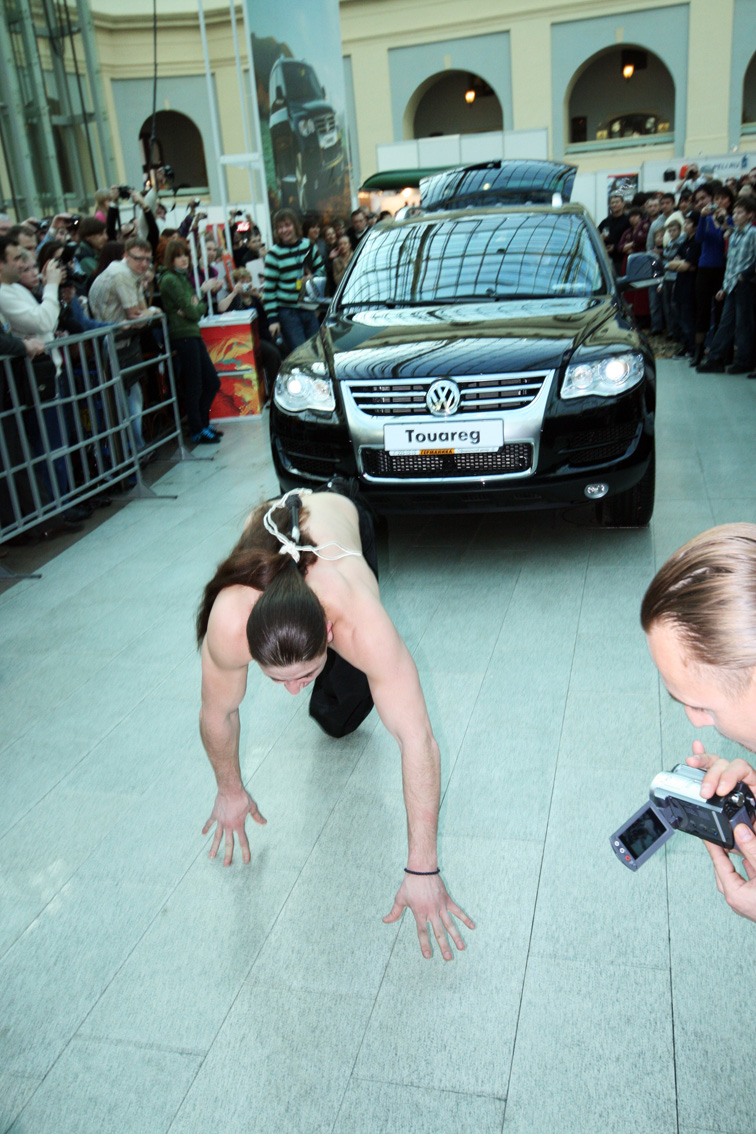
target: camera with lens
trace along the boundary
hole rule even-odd
[[[720,846],[727,850],[738,850],[734,836],[734,828],[741,822],[753,829],[756,821],[756,800],[750,788],[742,782],[738,782],[731,794],[704,799],[699,789],[705,772],[679,763],[669,772],[661,772],[653,779],[649,793],[649,802],[636,811],[611,837],[611,846],[618,859],[635,872],[678,830]]]
[[[121,199],[126,200],[130,199],[131,194],[133,190],[130,186],[126,185],[122,185],[118,187],[118,198]]]

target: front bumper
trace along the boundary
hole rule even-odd
[[[282,412],[274,403],[271,408],[270,422],[272,458],[282,489],[320,486],[336,475],[358,479],[361,490],[380,513],[428,511],[444,512],[529,510],[570,506],[587,503],[586,487],[601,482],[608,486],[607,498],[627,491],[640,481],[648,468],[654,449],[653,385],[649,382],[613,400],[592,399],[590,404],[559,402],[557,413],[547,414],[535,442],[530,447],[530,468],[525,444],[505,446],[496,454],[479,456],[488,462],[488,472],[480,473],[468,465],[453,469],[446,457],[426,462],[418,475],[417,467],[390,465],[383,450],[376,447],[359,451],[346,425],[336,419],[324,422]]]

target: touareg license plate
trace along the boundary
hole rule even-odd
[[[410,454],[423,455],[435,453],[484,452],[497,451],[503,444],[503,420],[467,420],[459,422],[442,421],[417,425],[392,423],[384,425],[384,448],[391,455],[405,455]]]

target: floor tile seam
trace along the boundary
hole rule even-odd
[[[140,705],[148,696],[168,680],[175,671],[194,650],[190,650],[177,661],[159,682],[133,704],[126,713],[115,722],[111,729],[100,738],[97,743],[99,743],[104,739],[128,717],[134,709]],[[58,710],[62,708],[88,684],[97,675],[90,675],[74,688],[60,701],[52,705],[47,705],[48,709]],[[4,744],[0,751],[21,740],[35,726],[33,721],[28,729],[14,735],[8,743]],[[132,646],[134,642],[129,642],[116,652],[106,665],[112,665],[128,649]]]
[[[537,912],[550,819],[554,796],[556,780],[559,768],[559,754],[564,734],[564,727],[577,643],[577,634],[585,593],[590,557],[590,551],[585,564],[576,625],[575,638],[570,666],[570,678],[564,703],[557,747],[557,757],[554,763],[549,801],[546,817],[546,823],[533,901],[526,951],[512,1041],[509,1069],[506,1086],[506,1098],[508,1098],[516,1053],[520,1019],[522,1011],[524,992],[531,960],[531,952],[535,922]],[[502,1129],[506,1121],[506,1102]]]
[[[110,986],[134,950],[133,948],[112,975],[110,979],[63,1045],[58,1053],[41,1076],[36,1087],[12,1121],[11,1127],[6,1128],[6,1133],[19,1119],[47,1080],[48,1077],[66,1053],[75,1039],[86,1042],[88,1037],[78,1035],[81,1029],[102,997]],[[159,909],[154,917],[150,922],[134,946],[135,949],[159,914]],[[200,1059],[195,1077],[204,1060]]]
[[[152,1052],[160,1054],[172,1054],[194,1058],[203,1058],[206,1053],[205,1049],[180,1047],[143,1041],[121,1037],[112,1037],[91,1033],[77,1034],[71,1038],[83,1043],[92,1043],[105,1047],[131,1049],[139,1051]]]
[[[331,1130],[331,1134],[335,1132],[349,1087],[354,1077],[355,1070],[376,1010],[381,991],[400,936],[403,916],[395,924],[395,930],[394,939],[386,959],[381,976],[378,982],[370,1011],[367,1016],[364,1029],[355,1053],[351,1068],[346,1078],[342,1094],[335,1112],[334,1122]]]
[[[651,973],[670,976],[670,988],[671,986],[671,979],[669,967],[665,964],[654,964],[644,961],[639,961],[630,963],[625,959],[614,960],[609,957],[604,957],[596,961],[588,960],[583,956],[576,955],[572,957],[568,956],[563,952],[555,952],[529,947],[528,954],[534,961],[545,962],[555,962],[566,965],[598,965],[603,969],[611,970],[618,969],[626,972],[631,969]]]
[[[174,1114],[165,1130],[165,1134],[169,1134],[176,1121],[178,1115],[212,1051],[225,1023],[249,981],[262,950],[269,939],[283,912],[299,880],[307,860],[297,873],[288,891],[282,901],[280,907],[267,932],[262,939],[247,971],[240,983],[236,993],[232,998],[226,1011],[221,1018],[215,1033],[197,1067],[195,1073],[178,1103]]]
[[[88,748],[75,765],[67,770],[65,774],[40,797],[35,802],[0,838],[0,845],[15,829],[15,827],[25,819],[33,809],[46,799],[54,790],[59,789],[64,780],[74,773],[81,763],[89,757],[95,748],[108,738],[116,729],[120,727],[136,708],[144,702],[151,694],[156,689],[166,681],[174,671],[183,662],[179,662],[160,683],[143,696],[132,705],[127,712],[116,721],[108,731],[98,738],[96,742]],[[54,706],[55,710],[62,708],[70,698],[76,695],[83,686],[79,686],[70,693],[68,697],[58,704]],[[30,725],[26,732],[16,735],[11,742],[12,745],[23,739],[34,726]],[[0,749],[1,755],[4,749]],[[148,786],[145,790],[150,790]],[[4,747],[10,747],[9,744]],[[140,796],[144,794],[143,791]]]
[[[340,802],[348,788],[351,781],[356,775],[360,766],[367,756],[367,749],[375,734],[380,727],[385,727],[376,712],[377,718],[372,729],[366,737],[364,743],[359,752],[358,757],[353,766],[347,778],[339,795]]]
[[[522,573],[522,565],[517,571],[512,588],[508,595],[505,609],[499,630],[491,646],[485,667],[480,678],[474,702],[472,706],[452,764],[448,771],[446,779],[446,785],[441,792],[439,802],[439,812],[444,803],[448,793],[452,778],[456,768],[470,728],[470,723],[476,711],[484,682],[504,629],[504,624],[516,590],[517,585]]]
[[[420,1091],[425,1091],[441,1095],[447,1095],[468,1098],[476,1098],[487,1099],[502,1103],[506,1101],[506,1096],[493,1092],[477,1090],[470,1091],[451,1087],[439,1087],[412,1081],[403,1081],[390,1078],[376,1078],[363,1074],[350,1076],[350,1081],[372,1083]]]
[[[84,583],[76,590],[72,594],[62,595],[59,600],[61,604],[68,599],[82,594],[96,584],[100,580],[107,577],[113,571],[113,565],[104,568],[95,575],[88,575],[86,583]],[[141,555],[144,551],[146,547],[139,547],[129,555],[122,558],[118,558],[117,563],[120,566]],[[82,545],[86,544],[86,535],[84,538],[63,551],[55,559],[57,559],[76,548],[80,547],[79,556],[84,556],[85,552]],[[116,543],[122,537],[127,538],[130,529],[124,529],[123,531],[113,534],[108,542]],[[182,523],[186,522],[186,518],[177,520],[175,524],[171,525],[171,529],[179,527]],[[56,585],[55,575],[50,581],[49,576],[42,579],[52,586]],[[4,604],[5,595],[0,595],[0,615],[2,612],[2,607]],[[153,575],[141,576],[140,581],[144,581],[149,582]],[[158,544],[161,538],[161,534],[157,532],[154,542]],[[130,527],[138,526],[139,522],[138,520]],[[155,574],[165,568],[156,568]],[[190,547],[185,554],[187,554],[191,551]],[[26,588],[27,591],[33,588]]]
[[[174,894],[205,849],[203,846],[194,857],[173,886],[167,890],[154,915],[148,922],[143,931],[133,943],[132,947],[123,957],[121,961],[77,1025],[62,1048],[45,1073],[40,1086],[68,1049],[74,1038],[84,1041],[89,1037],[80,1034],[82,1028],[106,993],[154,924],[160,917],[161,910]],[[241,981],[236,994],[219,1024],[218,1029],[206,1052],[200,1054],[199,1062],[187,1090],[191,1088],[204,1063],[221,1028],[239,995],[249,974],[250,969]],[[171,1120],[170,1125],[174,1123],[178,1109]],[[186,1096],[186,1092],[178,1105],[182,1105]],[[254,964],[259,954],[259,948],[252,963]],[[169,1127],[165,1127],[167,1134]]]

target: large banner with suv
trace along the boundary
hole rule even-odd
[[[310,0],[306,5],[299,0],[246,0],[252,33],[252,53],[269,199],[271,212],[288,205],[303,214],[314,212],[326,218],[347,217],[352,207],[346,128],[346,97],[343,69],[338,0]]]

